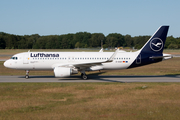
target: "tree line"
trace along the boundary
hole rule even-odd
[[[90,48],[101,47],[101,43],[103,43],[103,48],[125,47],[130,47],[130,48],[134,47],[136,49],[140,49],[146,42],[150,37],[151,36],[137,36],[133,37],[130,35],[123,35],[119,33],[112,33],[106,36],[104,34],[100,33],[96,33],[80,32],[73,34],[55,35],[41,36],[37,34],[27,35],[22,36],[20,35],[15,35],[2,32],[0,32],[0,49],[65,49],[84,48]],[[166,38],[165,48],[168,49],[179,49],[180,47],[180,37],[176,38],[172,37],[174,36],[170,36]]]

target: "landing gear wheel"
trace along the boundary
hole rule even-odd
[[[28,79],[29,77],[29,75],[26,75],[25,78]]]
[[[28,79],[29,77],[29,70],[26,70],[26,74],[25,78]]]
[[[88,76],[87,78],[87,75],[82,73],[81,76],[82,79],[87,80]]]

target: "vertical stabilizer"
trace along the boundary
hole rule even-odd
[[[170,26],[161,26],[152,36],[142,48],[141,51],[143,53],[159,54],[162,54],[164,47],[164,46],[166,39],[169,27]]]
[[[138,52],[137,50],[137,56],[133,63],[131,64],[129,68],[137,67],[145,65],[154,63],[162,61],[164,57],[163,55],[163,51],[167,35],[169,27],[170,26],[161,26],[152,36],[146,43]]]

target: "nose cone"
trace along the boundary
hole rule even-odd
[[[5,67],[7,67],[7,61],[5,61],[4,64]]]
[[[10,64],[9,60],[7,60],[4,62],[4,66],[8,68],[10,68]]]

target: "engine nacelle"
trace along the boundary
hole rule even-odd
[[[69,77],[72,73],[72,69],[71,68],[59,67],[55,67],[54,69],[54,73],[55,77]]]

